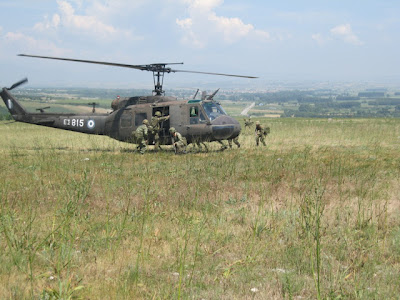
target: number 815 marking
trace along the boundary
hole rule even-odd
[[[65,126],[82,127],[84,126],[84,119],[65,119],[64,118],[63,123]]]

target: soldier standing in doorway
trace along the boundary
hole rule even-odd
[[[155,151],[158,151],[158,149],[162,149],[160,145],[160,138],[159,133],[161,128],[160,123],[161,123],[169,119],[170,116],[161,117],[161,113],[160,111],[156,111],[154,116],[153,116],[151,120],[150,125],[152,127],[152,131],[151,132],[154,137],[155,147]]]

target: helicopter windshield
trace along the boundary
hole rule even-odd
[[[221,115],[226,115],[226,113],[224,110],[218,103],[214,102],[203,102],[202,105],[204,109],[204,110],[211,121]]]

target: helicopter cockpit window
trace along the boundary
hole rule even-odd
[[[135,116],[135,125],[136,127],[142,125],[143,120],[146,119],[147,119],[147,113],[136,113]]]
[[[202,104],[205,111],[207,115],[210,119],[211,121],[221,115],[226,115],[226,113],[223,109],[218,103],[212,102],[203,102]]]
[[[190,120],[190,124],[198,124],[199,122],[199,107],[197,106],[191,106],[189,109]]]
[[[204,112],[200,112],[200,123],[205,123],[207,121],[203,113]]]

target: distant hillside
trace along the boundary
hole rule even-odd
[[[343,118],[366,117],[400,117],[400,94],[394,91],[366,89],[362,91],[354,91],[345,93],[341,90],[330,89],[304,90],[258,91],[245,90],[247,91],[219,90],[214,99],[223,103],[226,99],[233,103],[255,103],[255,107],[249,111],[249,115],[262,117],[266,115],[264,110],[272,110],[276,116],[287,117],[307,117],[328,118],[339,117]],[[22,88],[14,92],[15,96],[31,111],[44,106],[51,106],[51,112],[62,113],[69,109],[72,114],[83,109],[78,107],[87,106],[89,102],[98,102],[98,109],[105,111],[109,110],[111,101],[118,96],[135,96],[152,94],[149,90],[98,89],[80,88]],[[177,90],[167,90],[166,95],[173,96],[179,99],[194,97],[195,91],[191,89],[181,89]],[[3,104],[0,104],[0,119],[9,118],[8,112]]]

